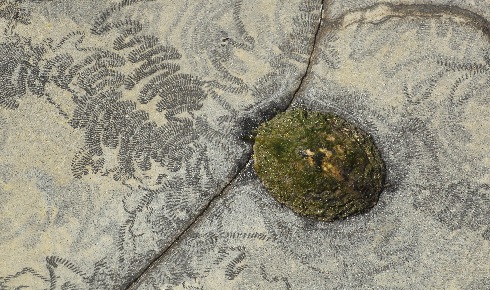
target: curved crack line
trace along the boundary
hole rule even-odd
[[[156,267],[161,259],[165,257],[165,255],[179,244],[188,232],[194,228],[206,215],[213,207],[214,204],[228,193],[237,180],[248,167],[252,160],[252,152],[248,152],[247,160],[244,164],[232,177],[222,190],[212,197],[208,202],[189,223],[173,240],[169,245],[144,268],[140,272],[136,277],[125,286],[120,287],[127,290],[136,289],[150,271]],[[320,7],[320,16],[313,40],[311,51],[309,55],[306,69],[300,80],[300,82],[297,88],[293,93],[284,110],[285,111],[290,108],[293,102],[296,98],[301,89],[308,74],[311,70],[311,65],[321,27],[323,23],[324,9],[328,0],[322,0]]]
[[[472,11],[451,5],[423,4],[397,4],[383,3],[377,4],[361,9],[350,11],[334,19],[329,19],[326,10],[332,0],[322,0],[321,4],[319,22],[315,34],[305,73],[301,77],[299,85],[292,95],[283,111],[288,110],[301,91],[307,77],[311,71],[313,58],[317,47],[318,40],[323,33],[351,25],[360,22],[369,22],[378,23],[383,22],[391,18],[420,17],[430,18],[445,17],[452,17],[462,19],[467,24],[481,31],[490,39],[490,22],[482,16]],[[222,190],[210,199],[210,200],[171,243],[141,271],[132,281],[127,284],[126,290],[136,289],[149,272],[156,267],[158,263],[165,255],[179,244],[188,232],[204,218],[209,211],[213,208],[214,204],[228,193],[237,180],[247,168],[252,160],[252,153],[250,152],[246,162],[232,177]],[[374,13],[370,14],[367,13],[375,11],[379,8],[378,14]]]
[[[120,287],[128,290],[133,289],[137,289],[140,283],[150,271],[158,265],[158,261],[160,260],[172,249],[182,240],[186,233],[193,229],[195,225],[199,223],[201,219],[203,219],[208,211],[213,208],[213,204],[217,202],[219,198],[225,195],[230,189],[237,179],[246,169],[251,160],[251,154],[246,163],[231,177],[229,182],[225,185],[223,189],[219,192],[208,201],[195,217],[191,219],[187,226],[175,237],[169,245],[144,268],[140,272],[132,281],[128,283],[126,287]]]
[[[310,52],[305,72],[301,78],[299,84],[297,88],[292,95],[292,96],[284,110],[285,111],[289,109],[296,98],[298,94],[301,90],[304,84],[307,77],[311,71],[312,67],[312,61],[315,54],[320,33],[322,26],[324,22],[324,16],[326,15],[325,11],[327,7],[329,7],[328,3],[333,0],[322,0],[320,8],[320,17],[319,21],[314,37],[311,52]]]
[[[452,5],[428,4],[403,4],[379,3],[373,5],[347,12],[331,20],[327,21],[328,26],[334,29],[345,28],[353,24],[360,23],[369,23],[378,24],[386,21],[392,18],[405,18],[409,17],[430,18],[452,18],[457,21],[459,21],[471,26],[475,29],[479,30],[490,39],[490,21],[481,15],[467,9]]]

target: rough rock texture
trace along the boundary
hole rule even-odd
[[[320,15],[320,4],[312,1],[267,2],[217,1],[212,2],[128,1],[79,1],[68,4],[63,1],[2,1],[4,34],[1,41],[0,76],[3,86],[0,90],[2,148],[0,161],[2,210],[2,231],[0,251],[0,286],[9,289],[25,285],[36,288],[65,287],[100,289],[123,288],[166,249],[232,179],[246,162],[252,146],[241,139],[241,133],[257,125],[262,111],[272,113],[268,107],[285,108],[305,73]]]
[[[26,1],[2,0],[0,4],[0,269],[0,289],[312,289],[490,289],[490,233],[489,114],[490,30],[489,1],[390,1],[385,5],[375,5],[380,1],[242,1],[238,0],[196,1],[94,1]],[[356,122],[377,141],[386,162],[388,184],[371,212],[331,224],[299,217],[275,201],[261,185],[252,168],[250,135],[259,123],[284,110],[298,106],[333,113]]]
[[[461,9],[465,11],[477,14],[487,19],[490,19],[490,1],[486,0],[402,0],[404,1],[396,0],[364,0],[360,1],[354,0],[329,0],[326,11],[329,18],[334,19],[341,17],[341,16],[357,10],[367,10],[379,4],[396,5],[420,5],[433,11],[432,14],[438,14],[437,10],[452,8]]]
[[[299,217],[270,197],[250,167],[239,178],[222,201],[217,202],[205,216],[201,224],[187,233],[180,243],[156,264],[142,279],[138,289],[157,289],[163,285],[170,288],[197,289],[285,289],[484,289],[489,287],[490,268],[487,257],[490,252],[488,217],[490,213],[489,159],[484,155],[490,143],[488,109],[489,36],[485,27],[476,26],[475,21],[458,11],[444,11],[436,18],[422,6],[401,7],[380,5],[324,24],[320,30],[310,70],[292,105],[319,111],[333,112],[360,123],[379,144],[388,168],[387,185],[377,206],[369,213],[329,224]]]

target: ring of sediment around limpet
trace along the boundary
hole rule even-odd
[[[277,114],[271,121],[263,122],[259,127],[254,145],[254,168],[266,189],[278,201],[300,215],[325,221],[332,221],[368,211],[376,204],[383,187],[385,172],[385,166],[380,153],[371,136],[350,122],[332,113],[313,112],[302,109],[296,109]]]

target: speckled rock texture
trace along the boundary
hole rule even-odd
[[[28,1],[0,0],[0,289],[486,289],[490,288],[490,160],[487,153],[490,143],[490,1],[375,1],[265,0],[167,1],[163,0],[99,1]],[[336,114],[355,123],[373,137],[386,164],[386,185],[375,208],[364,214],[331,223],[300,217],[271,197],[253,170],[251,136],[259,124],[280,112],[298,107]]]

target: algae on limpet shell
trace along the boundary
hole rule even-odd
[[[353,124],[334,114],[308,111],[301,109],[282,112],[269,121],[265,122],[259,126],[254,145],[254,168],[266,188],[274,198],[300,215],[327,221],[345,218],[349,216],[367,211],[377,203],[384,182],[385,168],[383,160],[371,137]]]

